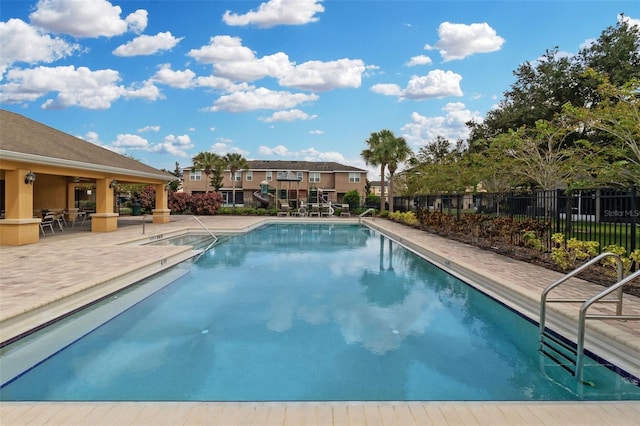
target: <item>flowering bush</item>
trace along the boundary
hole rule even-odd
[[[222,197],[219,193],[215,192],[209,192],[205,194],[191,194],[191,212],[196,215],[214,215],[221,206],[222,204]]]
[[[150,212],[151,210],[155,209],[155,198],[156,192],[154,186],[148,186],[143,189],[143,191],[138,194],[138,198],[140,202],[142,210],[146,212]]]
[[[170,192],[168,196],[168,207],[173,213],[180,214],[184,213],[190,210],[191,199],[191,195],[187,193],[181,192]]]

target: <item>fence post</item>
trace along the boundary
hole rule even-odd
[[[638,215],[640,215],[640,206],[636,204],[637,190],[636,185],[631,185],[631,204],[630,208],[631,230],[631,240],[629,253],[633,253],[636,248],[637,229],[638,225]]]

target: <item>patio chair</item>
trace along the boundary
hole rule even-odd
[[[316,216],[319,217],[321,216],[320,207],[318,204],[312,204],[311,206],[311,210],[309,214],[310,217]]]
[[[55,217],[53,214],[49,213],[44,216],[39,225],[43,236],[47,235],[45,232],[45,228],[48,228],[47,227],[51,230],[51,234],[54,234],[54,230],[53,226],[55,221]]]
[[[289,203],[287,202],[280,201],[280,209],[277,214],[279,216],[289,216],[290,214],[290,208],[291,210]]]
[[[351,215],[349,208],[350,208],[349,204],[342,204],[341,207],[341,211],[340,216],[343,217],[350,217]]]
[[[60,231],[64,231],[64,226],[66,226],[66,223],[64,217],[64,213],[58,213],[52,212],[47,214],[53,216],[53,222],[57,224]]]

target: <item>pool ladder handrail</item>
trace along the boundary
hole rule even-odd
[[[584,349],[584,339],[587,319],[614,320],[640,320],[640,315],[622,315],[623,287],[637,277],[640,277],[640,270],[623,279],[623,263],[619,256],[610,252],[605,252],[590,260],[545,288],[541,295],[540,308],[540,340],[539,351],[557,363],[575,376],[579,383],[583,383]],[[548,293],[590,266],[608,257],[613,257],[616,263],[617,279],[616,283],[587,300],[581,299],[558,298],[548,299]],[[546,303],[574,303],[583,302],[579,312],[577,339],[575,350],[550,334],[546,333]],[[595,302],[604,303],[617,303],[615,315],[594,314],[588,315],[587,311]],[[575,365],[575,370],[571,370],[568,366],[564,365],[554,356],[547,352],[545,348],[550,349],[563,358]],[[546,342],[545,337],[561,347],[566,351],[575,354],[575,361],[571,360],[568,356]],[[615,299],[601,300],[613,292],[617,292]]]
[[[373,218],[375,218],[375,214],[376,210],[375,208],[369,208],[359,215],[359,222],[361,222],[361,219],[368,214],[371,213]]]
[[[209,250],[218,240],[217,236],[208,228],[194,215],[192,215],[192,218],[196,220],[212,237],[213,238],[213,242],[205,249],[204,250],[205,252]]]

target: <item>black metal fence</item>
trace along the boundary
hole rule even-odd
[[[636,185],[628,188],[597,188],[568,191],[562,190],[495,193],[480,193],[440,194],[394,197],[393,201],[394,211],[405,211],[423,209],[451,214],[459,217],[464,213],[484,214],[519,219],[532,219],[549,221],[552,233],[563,233],[566,239],[574,238],[585,241],[598,241],[600,250],[609,245],[616,245],[626,248],[628,254],[640,248],[640,197]]]

